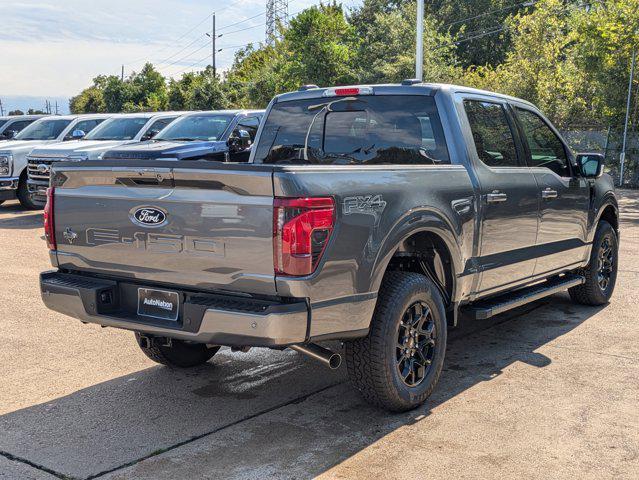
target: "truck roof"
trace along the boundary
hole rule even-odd
[[[43,118],[50,115],[44,114],[29,114],[25,115],[14,115],[0,116],[0,120],[27,120]]]
[[[534,106],[529,102],[522,99],[499,93],[469,87],[452,84],[417,82],[414,83],[398,84],[368,84],[330,87],[304,87],[297,91],[281,94],[275,97],[277,102],[324,97],[326,91],[332,90],[337,88],[344,89],[372,89],[373,94],[402,95],[433,95],[438,91],[444,91],[448,93],[470,93],[490,96],[503,99],[521,102],[531,106]]]
[[[236,109],[224,109],[222,110],[196,111],[192,112],[186,112],[185,116],[191,115],[212,114],[226,114],[230,115],[247,114],[251,114],[264,113],[266,110],[258,110]]]
[[[123,113],[119,113],[109,114],[113,117],[122,118],[151,118],[159,116],[167,116],[176,115],[180,116],[185,115],[192,113],[196,113],[193,111],[159,111],[155,112],[141,112]]]
[[[55,119],[70,120],[74,120],[80,118],[84,119],[105,118],[109,118],[118,115],[113,113],[94,113],[92,114],[79,114],[59,115],[55,115],[47,116],[47,118]]]

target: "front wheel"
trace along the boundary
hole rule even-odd
[[[145,346],[141,340],[141,335],[136,332],[135,336],[138,344],[145,355],[156,363],[176,368],[189,368],[204,364],[217,353],[220,347],[196,343],[191,343],[179,340],[172,340],[170,346],[166,345],[155,345]]]
[[[22,207],[28,210],[36,210],[41,209],[44,207],[34,202],[28,189],[27,177],[23,173],[19,180],[17,194],[18,199]]]
[[[576,303],[595,306],[607,303],[612,295],[616,281],[618,265],[618,247],[617,234],[611,225],[605,221],[601,221],[597,228],[593,242],[589,264],[578,272],[585,277],[585,283],[569,289],[570,298]]]
[[[350,380],[368,402],[389,410],[399,412],[412,409],[423,403],[434,390],[442,370],[446,347],[447,329],[444,305],[440,292],[431,280],[424,275],[408,272],[388,272],[382,283],[368,336],[345,343],[345,359]]]

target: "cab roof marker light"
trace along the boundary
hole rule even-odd
[[[322,96],[328,97],[341,96],[364,95],[373,95],[373,87],[334,87],[325,90]]]

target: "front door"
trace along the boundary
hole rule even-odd
[[[480,226],[480,248],[478,266],[481,273],[477,293],[483,295],[499,291],[515,283],[524,281],[533,275],[535,263],[534,249],[537,234],[539,201],[537,182],[523,159],[524,152],[518,137],[515,124],[505,102],[491,97],[465,97],[463,102],[475,152],[470,152],[481,189]]]
[[[514,110],[524,141],[527,160],[539,186],[540,212],[540,223],[537,241],[538,255],[534,274],[543,276],[559,270],[574,267],[583,262],[588,252],[586,244],[587,226],[590,196],[590,187],[585,179],[577,175],[571,164],[571,156],[570,151],[553,128],[540,114],[525,106],[515,105]]]

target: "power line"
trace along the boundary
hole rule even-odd
[[[539,2],[539,0],[528,0],[528,1],[496,9],[477,15],[458,20],[445,25],[441,28],[446,28],[460,23],[464,23],[470,21],[495,13],[512,9],[522,6],[532,6]]]
[[[198,41],[202,39],[202,37],[198,37],[181,49],[176,52],[172,55],[157,63],[161,64],[164,64],[169,60],[173,58],[184,51]]]
[[[265,15],[266,11],[264,11],[260,13],[251,17],[246,18],[246,19],[229,24],[219,28],[216,30],[219,31],[234,26],[244,23],[252,19],[258,18],[259,17]]]
[[[175,43],[180,40],[193,31],[208,20],[214,14],[212,13],[208,15],[197,24],[189,29],[171,42]],[[134,65],[145,60],[149,57],[145,56],[140,58],[133,61],[129,62],[129,65]],[[157,52],[162,52],[170,48],[170,45],[167,45],[163,47]]]
[[[209,40],[203,45],[197,49],[178,59],[166,65],[157,68],[160,69],[166,69],[185,60],[186,60],[193,55],[198,52],[205,48],[207,48],[212,44],[211,40]]]

